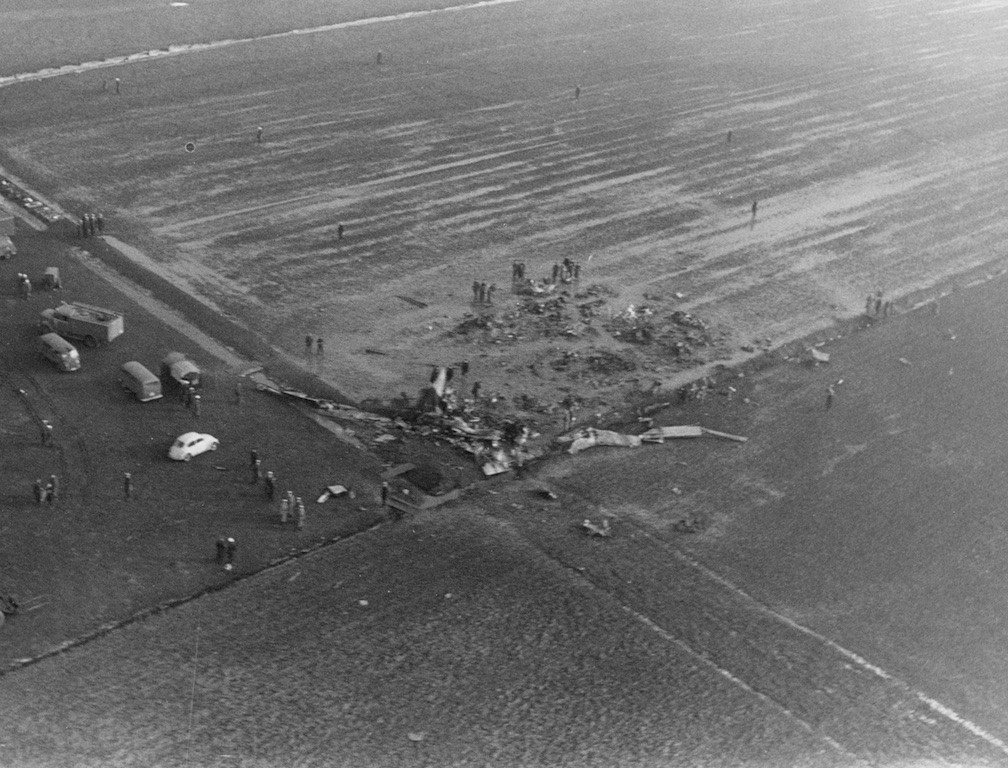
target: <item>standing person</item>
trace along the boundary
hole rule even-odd
[[[378,51],[376,55],[376,64],[381,66],[382,62],[382,52]]]
[[[579,100],[581,92],[580,86],[576,85],[574,93],[574,96],[575,100]]]
[[[129,501],[133,495],[133,484],[132,477],[130,472],[124,472],[123,477],[123,484],[124,500]]]
[[[193,416],[198,419],[201,414],[201,395],[198,393],[194,393],[191,400],[191,404]]]
[[[48,505],[51,506],[55,503],[56,499],[56,491],[54,486],[52,482],[46,484],[44,491],[44,497]]]
[[[732,131],[730,128],[727,133],[727,138],[725,143],[730,144],[732,140]]]
[[[313,341],[313,337],[310,335],[305,335],[305,351],[306,355],[310,355],[312,351]]]
[[[573,266],[573,278],[576,282],[580,280],[580,274],[581,266],[579,262],[575,262]]]
[[[558,264],[554,263],[552,270],[551,282],[555,284],[558,279],[560,268]]]
[[[53,425],[47,420],[42,420],[42,446],[49,446],[53,444]]]
[[[250,484],[257,485],[262,476],[261,473],[261,460],[257,458],[254,463],[251,467],[251,479]]]
[[[254,468],[259,460],[259,455],[257,450],[254,449],[250,451],[250,467]]]
[[[827,389],[826,403],[825,408],[827,411],[831,409],[835,393],[834,385],[830,384]]]
[[[318,337],[316,341],[316,352],[318,356],[324,356],[324,343],[322,337]]]
[[[114,81],[115,85],[115,93],[120,95],[121,91],[121,79],[117,76]]]
[[[30,280],[27,275],[24,275],[21,284],[21,290],[23,299],[27,300],[31,297],[32,293],[32,285]]]
[[[880,315],[882,307],[883,301],[881,292],[878,292],[875,301],[874,307],[874,311],[876,316]]]
[[[274,501],[275,491],[275,479],[273,471],[267,471],[264,484],[264,490],[266,498],[270,501]]]
[[[473,384],[471,391],[474,401],[478,400],[481,387],[481,382],[477,381]]]
[[[108,91],[108,84],[106,79],[102,79],[102,92],[105,93]]]
[[[59,488],[59,484],[57,476],[51,473],[47,487],[47,500],[50,504],[55,503],[58,497]]]
[[[486,297],[486,303],[490,305],[494,304],[493,303],[493,295],[497,288],[496,284],[492,284],[487,288]]]
[[[478,301],[480,304],[484,304],[486,300],[487,285],[484,281],[479,284],[478,297]]]
[[[243,397],[243,391],[241,385],[237,384],[234,389],[235,401],[236,405],[241,406]]]
[[[36,478],[33,484],[33,493],[36,505],[41,505],[44,499],[44,490],[42,482],[40,478]]]
[[[872,315],[872,309],[874,305],[874,300],[872,294],[868,293],[866,300],[865,309],[865,313],[868,317]]]
[[[226,559],[225,570],[233,570],[236,552],[236,542],[234,538],[228,537],[226,540]]]
[[[95,222],[99,235],[103,232],[104,219],[102,213],[97,213],[95,217]]]
[[[296,500],[297,522],[297,529],[301,531],[304,527],[306,522],[306,511],[304,503],[301,497],[297,497]]]
[[[340,222],[337,227],[337,238],[339,242],[344,238],[345,229],[344,225]]]
[[[382,483],[380,492],[381,496],[381,503],[382,507],[388,507],[389,485],[387,481],[383,481]]]
[[[480,284],[479,281],[474,281],[472,285],[473,295],[473,303],[477,303],[479,295],[479,288]]]
[[[256,130],[256,138],[257,144],[261,144],[263,135],[263,126],[258,126]]]
[[[291,512],[290,503],[288,498],[286,495],[281,499],[280,506],[280,521],[282,525],[286,525],[289,519]]]
[[[752,217],[755,218],[757,213],[758,202],[759,201],[754,199],[751,207]]]

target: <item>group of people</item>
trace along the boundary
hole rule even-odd
[[[33,492],[35,501],[38,506],[44,503],[51,505],[57,500],[58,490],[58,480],[56,475],[52,473],[47,483],[43,485],[42,479],[38,478],[33,482]]]
[[[474,281],[472,285],[473,297],[473,303],[478,304],[493,305],[493,296],[497,289],[496,283],[488,285],[486,282]]]
[[[276,500],[277,480],[273,471],[267,471],[263,475],[262,462],[257,450],[250,450],[250,462],[251,484],[256,486],[262,480],[265,499],[271,503]],[[295,497],[294,492],[288,489],[280,499],[280,522],[285,525],[293,516],[299,530],[304,528],[306,520],[306,511],[304,503],[301,497]]]
[[[201,414],[202,402],[202,396],[193,385],[188,385],[181,388],[180,395],[181,400],[184,406],[191,411],[195,418],[199,418]]]
[[[313,345],[317,355],[324,355],[324,342],[322,336],[315,339],[310,335],[305,335],[305,355],[312,355]]]
[[[567,283],[580,280],[580,275],[581,265],[566,256],[560,264],[554,263],[552,268],[551,281],[554,285],[558,282]]]
[[[91,237],[97,234],[102,234],[104,223],[103,215],[100,213],[85,213],[81,218],[77,226],[77,231],[78,237]]]
[[[869,317],[888,317],[893,308],[893,304],[891,300],[883,300],[883,295],[881,290],[874,294],[868,294],[866,299],[865,310],[865,314]]]

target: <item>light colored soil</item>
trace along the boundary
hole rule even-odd
[[[328,339],[326,375],[354,397],[390,397],[422,385],[428,364],[470,360],[486,392],[525,393],[555,406],[565,385],[589,400],[607,397],[604,376],[573,383],[566,374],[539,380],[527,367],[544,370],[566,350],[610,349],[635,359],[640,380],[675,382],[697,375],[661,351],[632,349],[603,331],[596,338],[532,345],[469,344],[444,335],[468,313],[473,278],[498,284],[498,314],[514,307],[507,293],[511,262],[522,261],[539,277],[565,256],[584,264],[583,284],[600,283],[616,291],[602,310],[618,312],[648,296],[659,317],[676,308],[694,313],[726,335],[698,361],[737,360],[756,339],[778,344],[861,311],[866,293],[882,289],[891,298],[990,259],[1007,225],[980,202],[998,194],[1004,155],[997,147],[998,71],[952,67],[961,49],[984,50],[968,24],[939,29],[892,18],[885,49],[872,49],[875,31],[858,24],[847,39],[823,34],[833,17],[800,15],[787,4],[726,16],[644,3],[613,25],[616,5],[596,4],[590,14],[575,6],[524,2],[326,34],[256,43],[254,65],[245,46],[123,68],[128,90],[123,98],[84,96],[92,81],[66,78],[5,89],[12,114],[4,139],[10,157],[39,177],[66,180],[62,199],[103,208],[124,239],[146,252],[161,269],[247,321],[277,345],[296,353],[306,332]],[[66,101],[66,111],[47,110],[42,131],[33,104]],[[781,43],[755,72],[747,64],[775,40]],[[937,43],[941,54],[920,59],[911,53]],[[378,48],[387,53],[382,67],[367,63]],[[429,304],[420,310],[395,296],[401,294]],[[265,127],[265,144],[254,144],[255,125]],[[348,228],[342,243],[334,235],[339,221]],[[748,209],[755,198],[760,206],[754,223]]]

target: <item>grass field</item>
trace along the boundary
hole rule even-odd
[[[175,278],[218,300],[281,345],[296,344],[308,318],[318,319],[321,333],[345,341],[329,373],[352,371],[356,393],[397,393],[418,362],[448,354],[442,324],[466,310],[472,278],[507,284],[510,261],[524,260],[536,276],[567,255],[585,263],[588,279],[616,286],[615,308],[639,301],[646,290],[731,330],[734,342],[791,337],[859,309],[868,290],[897,293],[991,258],[1006,233],[994,201],[1003,175],[1001,60],[994,55],[996,11],[986,5],[938,3],[904,14],[873,3],[676,5],[547,3],[521,2],[258,43],[7,88],[3,146],[9,159],[75,207],[101,207],[130,240],[150,250]],[[100,80],[122,75],[124,95],[101,94]],[[420,311],[392,298],[404,292],[431,305]],[[366,345],[392,353],[381,360],[361,354]],[[761,201],[756,222],[748,216],[753,199]]]
[[[0,717],[7,758],[26,768],[72,759],[76,765],[331,766],[482,765],[570,766],[749,765],[840,766],[849,758],[774,702],[754,696],[695,655],[629,619],[620,606],[542,558],[503,527],[464,513],[443,512],[426,520],[372,533],[114,634],[78,652],[17,674],[0,691]]]

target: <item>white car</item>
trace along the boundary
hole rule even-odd
[[[178,437],[169,449],[168,458],[179,461],[189,461],[192,457],[208,451],[216,451],[220,442],[212,435],[193,432],[188,432]]]

